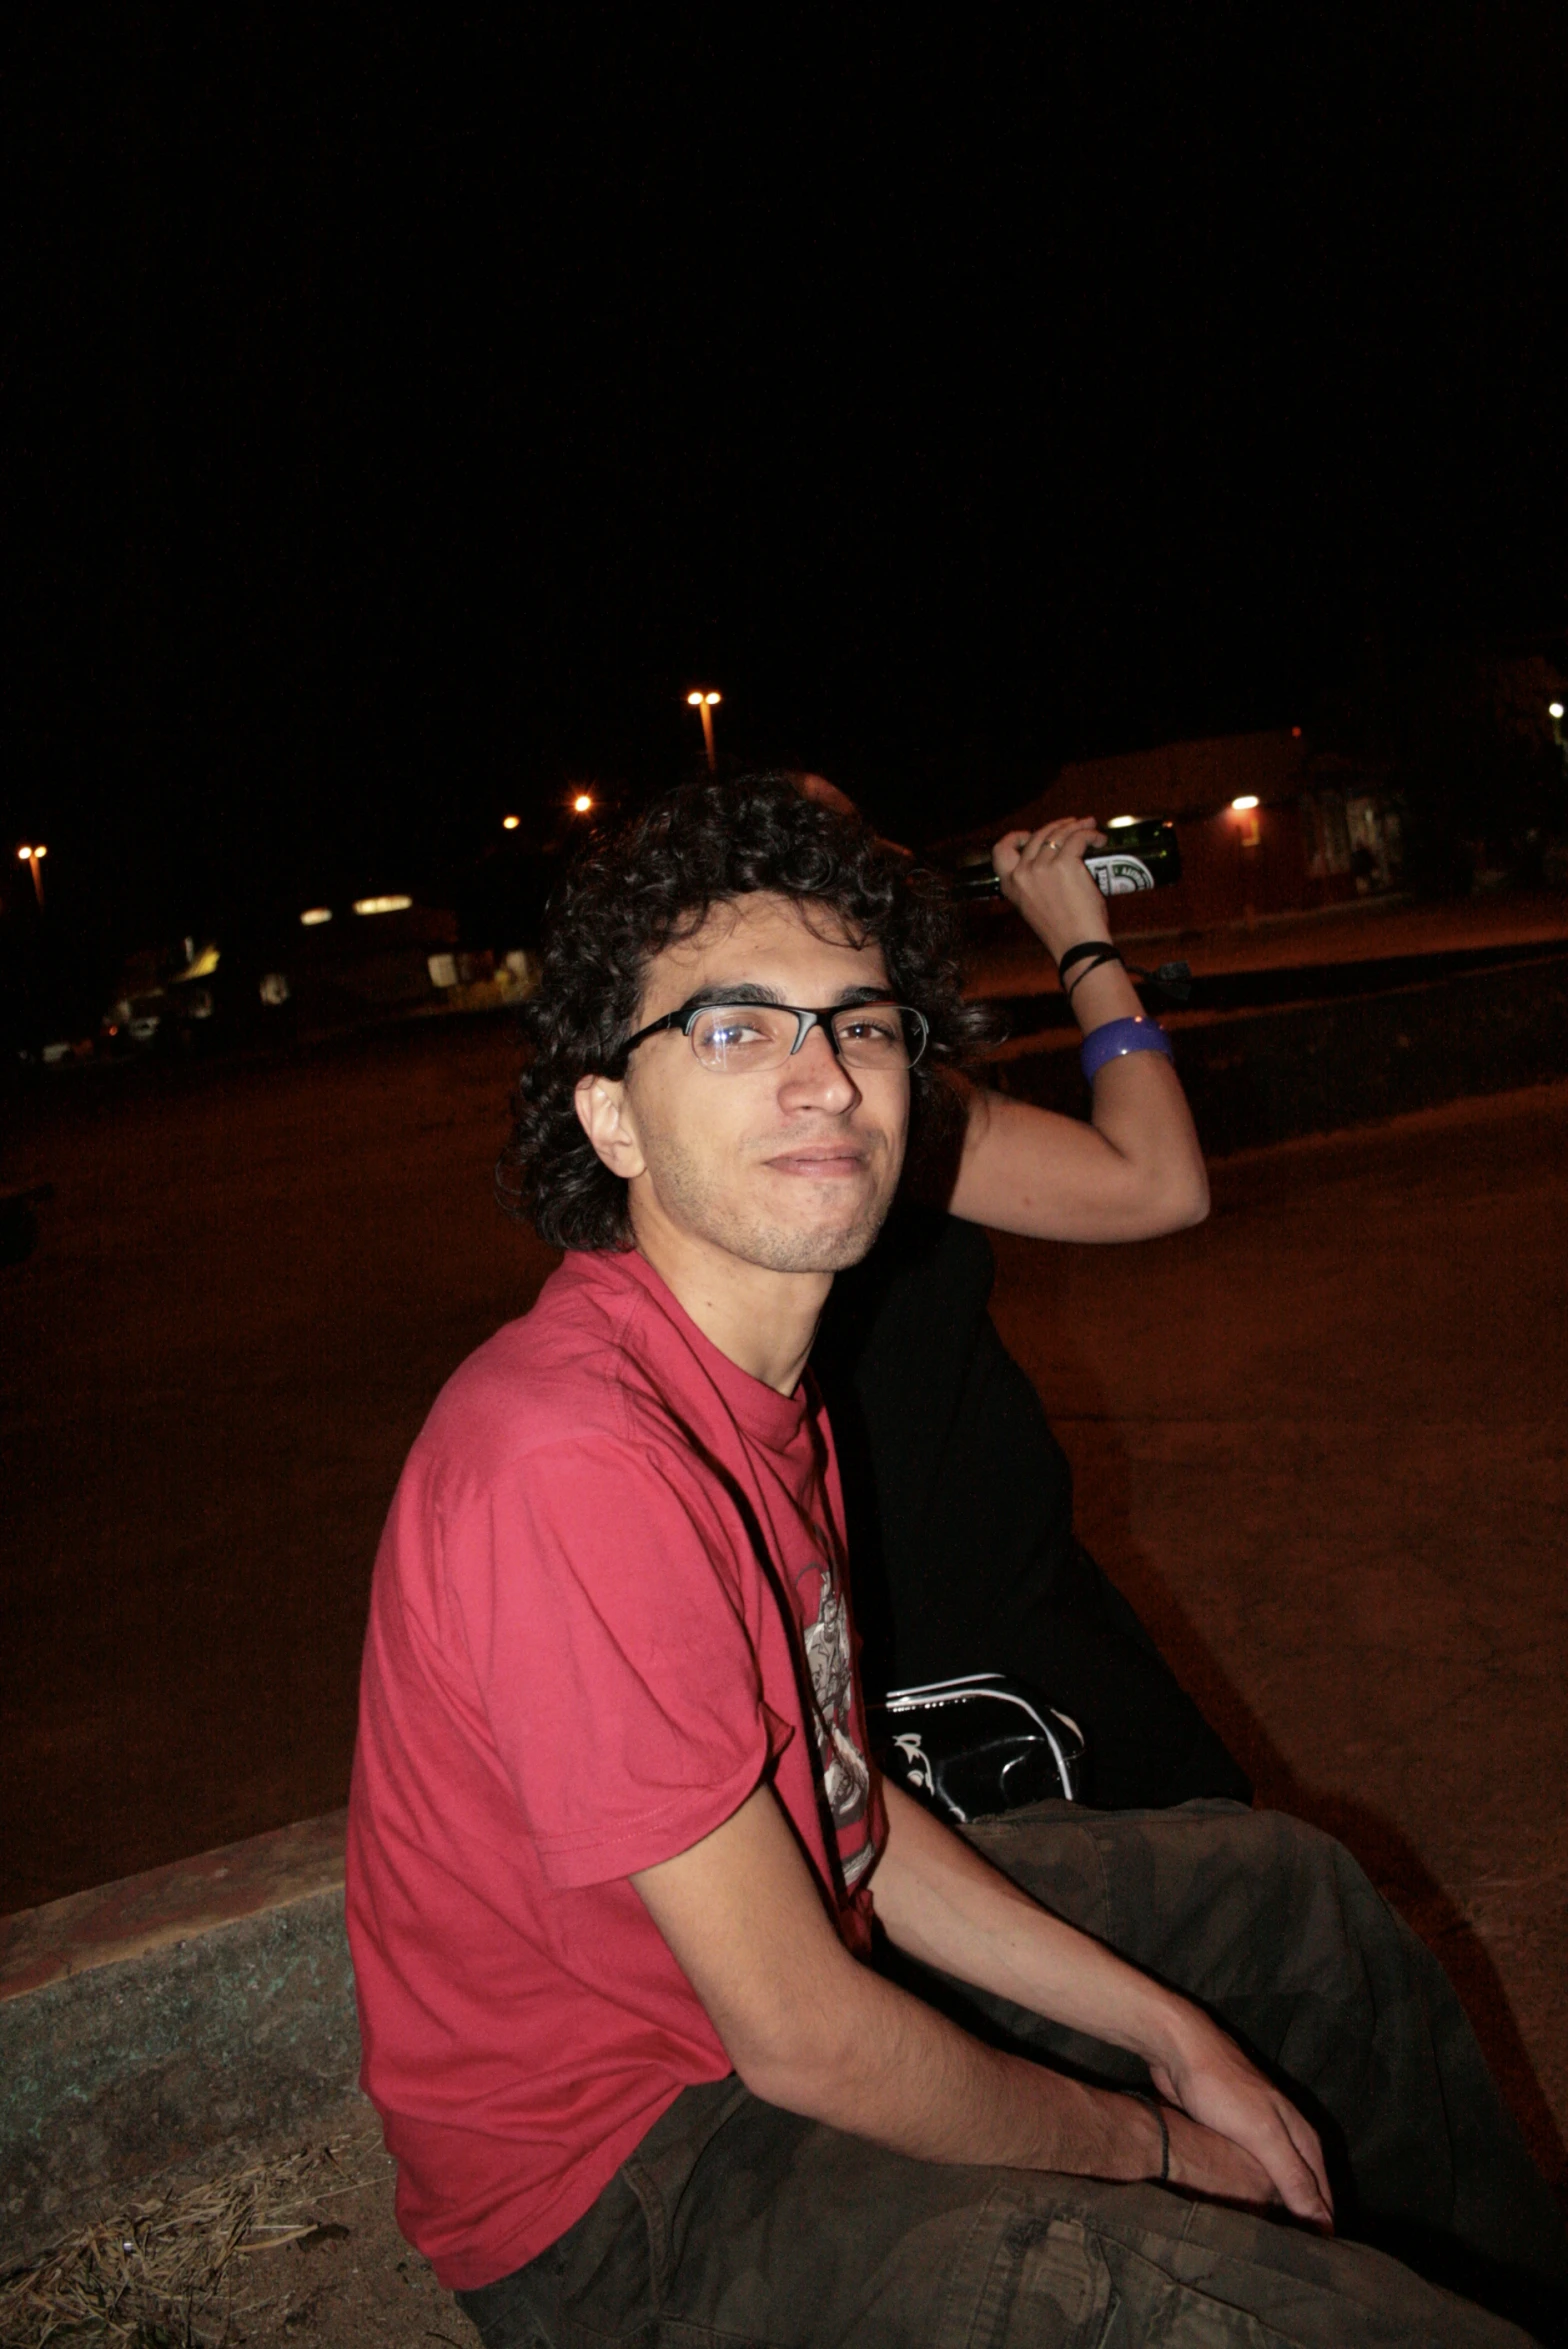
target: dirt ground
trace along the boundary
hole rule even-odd
[[[1567,2179],[1568,2051],[1560,1955],[1568,1939],[1568,1615],[1562,1537],[1568,1384],[1568,1083],[1233,1160],[1215,1169],[1214,1216],[1198,1231],[1131,1250],[1056,1249],[999,1241],[998,1322],[1038,1383],[1079,1475],[1080,1526],[1256,1775],[1261,1795],[1336,1828],[1448,1963],[1543,2165]],[[53,1088],[8,1133],[4,1178],[55,1184],[34,1256],[0,1271],[5,1325],[8,1712],[0,1908],[17,1908],[338,1805],[346,1790],[358,1648],[371,1555],[401,1457],[443,1376],[502,1319],[527,1307],[551,1259],[491,1206],[488,1169],[502,1134],[511,1043],[500,1024],[455,1024],[386,1035],[272,1066]],[[466,2337],[463,2323],[398,2244],[380,2185],[350,2235],[289,2256],[317,2296],[276,2338],[388,2344]]]
[[[1255,1779],[1259,1801],[1290,1809],[1338,1833],[1446,1963],[1549,2175],[1568,2185],[1568,2022],[1562,1997],[1568,1929],[1568,1597],[1563,1526],[1568,1495],[1568,1085],[1555,1085],[1232,1159],[1215,1168],[1209,1224],[1168,1241],[1099,1252],[999,1241],[998,1324],[1037,1382],[1076,1470],[1081,1534],[1120,1582]]]

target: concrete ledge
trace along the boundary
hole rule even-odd
[[[1162,1015],[1176,1045],[1177,1062],[1205,1150],[1214,1156],[1568,1076],[1568,957],[1459,974],[1369,997],[1303,1003],[1280,1010]],[[1022,1038],[998,1052],[987,1072],[1000,1089],[1078,1116],[1088,1096],[1079,1073],[1076,1036]]]
[[[0,1921],[0,2269],[32,2256],[102,2209],[106,2199],[174,2166],[241,2148],[341,2105],[358,2075],[359,2041],[343,1916],[341,1812]]]

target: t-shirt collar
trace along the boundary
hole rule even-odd
[[[665,1280],[642,1254],[633,1248],[601,1260],[641,1285],[687,1343],[747,1434],[776,1452],[788,1452],[798,1441],[814,1399],[808,1376],[804,1375],[793,1394],[786,1397],[736,1364],[713,1343],[683,1307]]]

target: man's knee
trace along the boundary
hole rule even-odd
[[[964,2247],[963,2269],[951,2275],[940,2336],[996,2349],[1029,2349],[1046,2340],[1198,2339],[1218,2349],[1254,2349],[1259,2340],[1287,2337],[1305,2349],[1339,2349],[1344,2342],[1377,2339],[1390,2347],[1442,2341],[1450,2349],[1524,2349],[1524,2337],[1510,2325],[1435,2288],[1375,2250],[1284,2226],[1265,2216],[1190,2202],[1149,2186],[1018,2178],[999,2183]]]
[[[1286,1814],[1208,1799],[1161,1811],[1097,1813],[1059,1802],[1039,1805],[966,1829],[970,1842],[1044,1905],[1162,1976],[1209,1999],[1235,1992],[1296,1987],[1320,1996],[1337,1984],[1353,1995],[1382,1951],[1392,1956],[1404,1940],[1397,1921],[1354,1859],[1333,1837]]]

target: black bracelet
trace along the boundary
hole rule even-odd
[[[1097,969],[1111,963],[1123,964],[1123,958],[1115,948],[1107,946],[1091,958],[1086,958],[1071,984],[1063,987],[1069,1003],[1078,986]]]
[[[1056,960],[1059,978],[1065,979],[1067,971],[1077,962],[1086,956],[1093,955],[1102,959],[1107,954],[1115,955],[1120,959],[1117,949],[1104,939],[1081,941],[1069,948]]]
[[[1170,2134],[1165,2109],[1162,2102],[1152,2094],[1133,2091],[1152,2109],[1159,2124],[1161,2133],[1161,2163],[1157,2183],[1162,2186],[1168,2184],[1170,2175]]]

